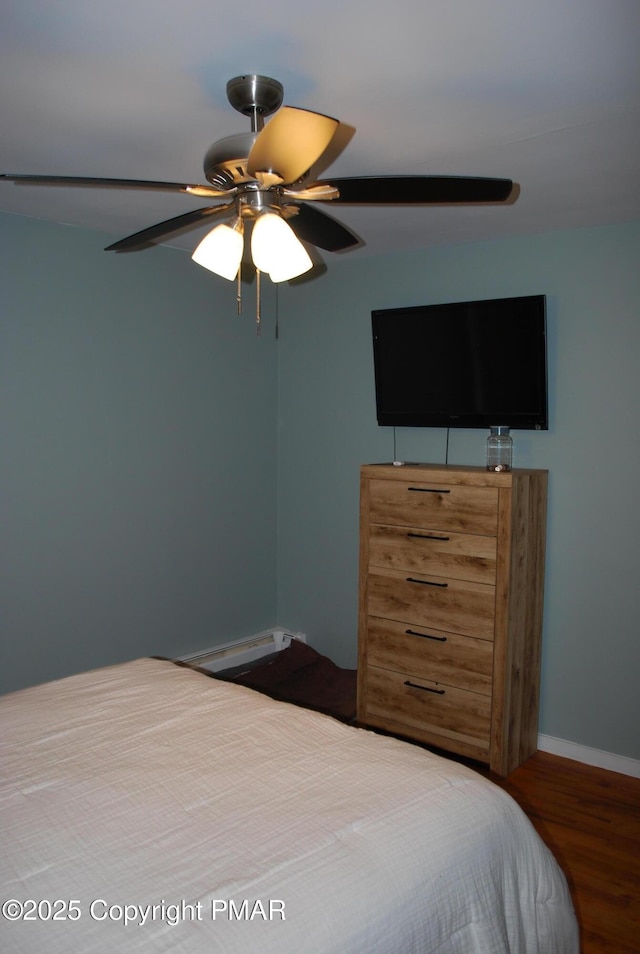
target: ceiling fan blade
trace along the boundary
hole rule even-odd
[[[224,197],[229,195],[230,191],[222,191],[209,186],[195,184],[195,185],[161,181],[66,176],[0,174],[0,179],[10,180],[19,185],[51,185],[142,189],[157,191],[181,192],[206,197]]]
[[[287,221],[297,237],[325,250],[335,252],[361,244],[361,240],[344,225],[317,207],[304,204],[291,203],[297,207],[297,214],[292,215]]]
[[[337,120],[319,113],[285,106],[263,128],[250,151],[247,164],[249,174],[257,178],[265,174],[271,177],[267,184],[281,182],[286,184],[294,182],[310,169],[328,147],[340,124]]]
[[[304,176],[305,180],[312,181],[321,178],[325,172],[337,159],[347,146],[355,134],[356,130],[355,127],[340,122],[329,144],[325,150],[309,169],[305,172]]]
[[[156,224],[133,234],[105,248],[106,251],[114,251],[118,252],[139,250],[149,246],[153,240],[178,231],[185,228],[201,224],[207,217],[221,214],[234,208],[234,202],[223,205],[203,208],[191,211]]]
[[[445,204],[458,203],[467,204],[505,201],[511,194],[514,184],[510,179],[446,176],[381,176],[342,178],[322,180],[312,185],[334,186],[339,192],[339,197],[330,201],[345,204],[369,204],[373,205],[388,204]],[[318,193],[318,200],[322,200],[322,195]]]

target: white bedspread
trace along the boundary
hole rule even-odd
[[[501,790],[470,770],[407,744],[370,733],[162,661],[146,659],[79,675],[0,698],[1,755],[0,808],[0,949],[6,954],[128,954],[132,952],[276,954],[378,954],[578,954],[577,929],[564,877],[518,806]]]

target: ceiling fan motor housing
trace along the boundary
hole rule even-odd
[[[277,111],[283,103],[284,89],[280,82],[271,78],[255,74],[243,74],[228,81],[226,89],[229,102],[237,111],[252,118],[252,132],[238,134],[227,137],[213,144],[206,153],[204,161],[204,170],[207,180],[216,187],[225,190],[255,180],[247,174],[246,165],[248,156],[258,134],[264,126],[264,118]]]
[[[254,181],[252,176],[247,173],[247,158],[258,134],[257,132],[244,132],[227,137],[212,144],[206,153],[203,166],[207,181],[217,188],[226,190],[247,182]]]

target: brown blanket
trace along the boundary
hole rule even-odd
[[[253,665],[216,673],[217,678],[238,683],[262,692],[276,699],[290,702],[328,714],[347,722],[354,721],[356,714],[356,670],[343,669],[334,664],[329,658],[320,654],[307,645],[294,639],[289,647]]]

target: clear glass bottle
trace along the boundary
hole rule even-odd
[[[488,471],[499,472],[511,470],[512,462],[512,454],[513,442],[509,432],[509,427],[501,426],[490,426],[490,434],[487,440],[487,461],[486,466]]]

